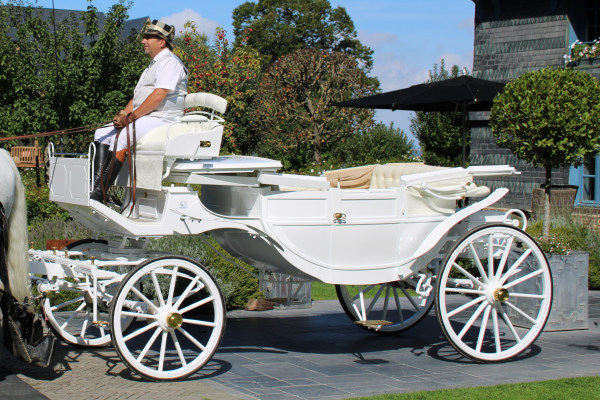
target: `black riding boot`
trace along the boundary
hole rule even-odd
[[[94,161],[94,187],[97,186],[100,181],[100,178],[102,174],[102,170],[108,159],[110,146],[107,144],[103,144],[97,141],[94,142],[96,150]]]
[[[112,186],[116,179],[123,164],[123,163],[114,157],[113,165],[111,169],[112,152],[110,151],[107,159],[103,166],[103,170],[101,178],[98,181],[90,195],[90,199],[98,201],[103,202],[103,187],[105,193]]]

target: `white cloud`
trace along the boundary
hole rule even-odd
[[[460,21],[457,25],[458,28],[466,30],[470,32],[473,32],[474,28],[474,18],[470,17],[471,18],[466,18]]]
[[[461,70],[465,67],[471,72],[473,63],[473,53],[472,51],[466,54],[461,55],[450,53],[443,53],[439,58],[440,62],[442,58],[445,60],[446,69],[450,69],[453,65],[457,65]]]
[[[219,28],[219,23],[213,20],[204,17],[199,13],[191,9],[185,9],[185,10],[160,18],[160,20],[168,24],[175,26],[177,35],[182,32],[184,28],[184,24],[189,21],[194,22],[198,31],[207,34],[209,38],[213,37],[218,26]]]
[[[361,43],[375,50],[376,50],[389,45],[396,44],[399,42],[399,37],[395,34],[391,33],[375,32],[371,32],[363,30],[358,31],[358,37]]]

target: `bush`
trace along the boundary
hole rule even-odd
[[[589,253],[589,274],[588,283],[589,289],[596,290],[600,289],[600,245],[600,234],[592,230],[581,224],[571,221],[566,221],[554,220],[550,227],[550,235],[548,240],[542,240],[542,221],[533,222],[526,231],[536,239],[544,251],[548,253],[555,252],[564,252],[564,250],[574,250],[585,251]]]
[[[252,275],[221,257],[209,246],[202,239],[206,239],[213,247],[226,254],[214,240],[209,236],[200,237],[199,235],[180,235],[176,236],[168,236],[158,239],[151,240],[148,247],[149,251],[158,251],[191,257],[199,260],[207,269],[215,279],[225,299],[228,309],[243,309],[250,298],[263,297],[259,289],[258,280]],[[252,272],[256,272],[256,269],[236,259],[236,262]]]

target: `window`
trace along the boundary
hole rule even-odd
[[[585,0],[585,35],[584,42],[590,42],[600,37],[600,0]]]
[[[579,187],[575,202],[578,205],[600,205],[600,155],[594,156],[586,157],[583,164],[580,166],[571,168],[569,178],[570,184],[575,185]]]

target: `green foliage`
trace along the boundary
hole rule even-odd
[[[253,151],[256,145],[256,137],[253,133],[249,120],[250,108],[256,89],[261,78],[262,60],[257,51],[246,45],[247,39],[253,35],[246,31],[247,36],[241,38],[236,46],[232,46],[227,40],[225,31],[218,27],[213,45],[210,45],[206,36],[198,33],[193,23],[187,23],[182,38],[177,40],[181,47],[175,50],[189,70],[188,92],[207,92],[216,94],[228,100],[227,111],[224,116],[225,122],[223,145],[223,150],[235,153],[247,154]]]
[[[152,240],[149,245],[149,250],[167,252],[173,254],[188,256],[198,259],[207,268],[218,284],[226,301],[228,309],[237,309],[244,308],[248,300],[252,298],[263,297],[258,287],[258,280],[252,275],[229,262],[220,256],[197,235],[183,235],[181,236],[169,236],[158,239]],[[224,252],[212,238],[205,236],[205,237],[213,247],[218,249],[220,252]],[[254,268],[238,260],[235,261],[250,271],[257,272]]]
[[[394,128],[393,123],[388,126],[384,124],[380,123],[369,129],[350,136],[342,140],[332,152],[337,158],[341,160],[345,167],[357,166],[371,164],[381,164],[393,162],[404,162],[409,160],[415,153],[414,142],[408,138],[404,132],[398,128]]]
[[[505,90],[495,98],[490,117],[490,125],[499,145],[508,148],[518,157],[535,166],[542,166],[545,170],[545,195],[543,236],[547,238],[550,225],[550,210],[549,193],[551,185],[551,169],[559,167],[580,164],[585,156],[591,153],[597,153],[600,147],[600,82],[587,73],[570,69],[558,69],[547,67],[541,70],[526,73],[506,85]]]
[[[305,49],[283,56],[267,70],[254,100],[252,122],[261,137],[260,154],[281,160],[285,169],[298,169],[312,162],[321,163],[323,154],[331,152],[343,140],[371,125],[373,112],[369,110],[343,107],[331,107],[332,103],[373,93],[376,88],[352,56],[342,53]]]
[[[373,51],[360,43],[352,20],[342,6],[333,8],[328,0],[258,0],[257,2],[247,1],[234,9],[232,16],[236,43],[241,43],[246,36],[245,30],[250,29],[254,32],[249,38],[248,44],[258,50],[260,54],[269,56],[269,62],[274,62],[282,56],[289,54],[297,50],[306,48],[341,52],[355,56],[365,67],[367,71],[371,68]]]
[[[584,156],[599,149],[600,145],[600,83],[589,74],[571,69],[556,69],[548,67],[539,71],[529,72],[508,83],[503,92],[495,98],[490,117],[490,124],[498,144],[509,149],[517,156],[535,166],[540,166],[547,169],[580,164]]]
[[[549,237],[546,239],[542,237],[543,221],[537,221],[527,227],[527,232],[535,238],[546,253],[553,253],[564,254],[572,250],[585,251],[589,253],[589,288],[593,290],[600,290],[600,245],[600,233],[578,223],[567,221],[563,221],[555,220],[550,227]]]
[[[55,36],[52,17],[43,19],[39,8],[31,6],[29,2],[10,1],[0,8],[0,128],[3,136],[14,136],[96,124],[109,120],[132,96],[137,79],[148,61],[137,38],[132,34],[125,40],[119,39],[129,6],[122,0],[112,6],[107,14],[103,32],[98,31],[96,8],[90,3],[82,21],[78,21],[75,14],[57,24]],[[90,140],[90,133],[64,136],[64,151],[85,151]],[[88,37],[83,36],[78,27],[82,22]],[[89,45],[85,44],[87,40],[91,40]]]
[[[444,166],[462,166],[462,112],[416,112],[414,118],[411,117],[410,130],[419,141],[422,153],[421,157],[426,164]],[[430,78],[427,82],[435,82],[459,76],[459,67],[455,64],[449,72],[445,66],[445,60],[442,59],[440,65],[434,64],[433,70],[429,72]],[[467,135],[466,142],[466,154],[469,155],[470,135]]]
[[[22,179],[26,189],[27,219],[30,226],[36,226],[46,221],[56,219],[65,220],[69,217],[68,212],[49,200],[49,188],[45,183],[37,187],[36,171],[32,169],[20,170]],[[39,179],[43,179],[42,175]]]

